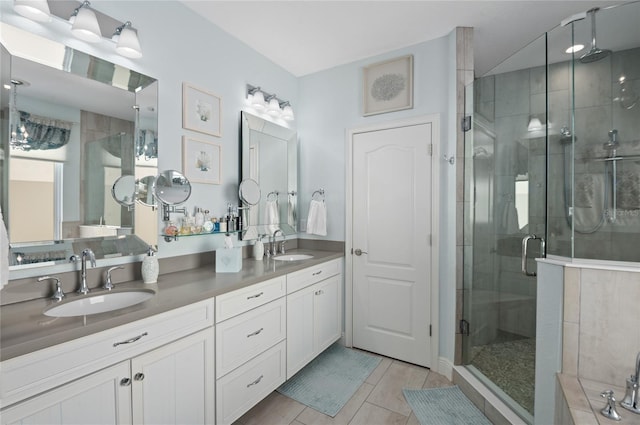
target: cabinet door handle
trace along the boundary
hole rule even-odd
[[[258,335],[259,334],[263,331],[264,328],[260,328],[260,329],[247,335],[247,338]]]
[[[259,383],[263,379],[263,375],[259,375],[261,376],[254,381],[248,384],[247,385],[246,387],[248,388]]]
[[[129,386],[131,384],[131,380],[128,378],[122,378],[120,381],[120,385],[123,386]]]
[[[143,373],[136,373],[134,376],[134,380],[136,381],[140,381],[144,380],[145,376]]]
[[[320,295],[324,294],[324,291],[322,290],[317,290],[319,291],[315,291],[315,295]]]
[[[322,272],[322,270],[312,273],[312,276],[316,276],[321,274]]]
[[[139,340],[143,337],[149,335],[147,334],[149,333],[145,332],[141,334],[128,340],[123,341],[114,343],[113,346],[114,347],[125,344],[129,344],[135,342]]]
[[[253,295],[247,297],[247,300],[254,298],[257,298],[263,295],[263,292],[260,292],[260,293]]]

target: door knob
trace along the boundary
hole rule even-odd
[[[360,256],[363,254],[369,254],[365,251],[360,250],[362,249],[357,249],[354,251],[355,255]]]
[[[142,373],[136,373],[134,376],[134,380],[138,381],[142,381],[144,379],[145,375]]]

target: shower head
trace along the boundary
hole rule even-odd
[[[587,13],[591,15],[591,20],[592,40],[591,49],[586,53],[579,59],[581,63],[591,63],[605,58],[611,54],[611,50],[605,49],[601,49],[597,47],[596,38],[596,26],[595,15],[599,8],[592,8]]]

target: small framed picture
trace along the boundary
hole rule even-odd
[[[221,149],[220,145],[183,136],[183,173],[191,182],[195,182],[211,184],[221,184]]]
[[[218,137],[221,137],[221,98],[213,93],[194,86],[185,82],[183,85],[183,128]]]
[[[367,116],[377,114],[413,108],[413,54],[372,64],[363,68],[363,116]]]

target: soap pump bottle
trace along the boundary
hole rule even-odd
[[[253,249],[253,255],[255,260],[263,260],[264,252],[264,245],[262,241],[262,239],[263,235],[258,235],[258,238],[254,244]]]
[[[156,283],[158,278],[159,270],[159,264],[153,248],[149,245],[147,256],[144,257],[141,268],[143,282],[146,284]]]

